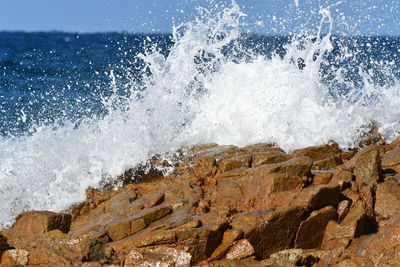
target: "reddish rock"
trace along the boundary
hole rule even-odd
[[[235,241],[243,236],[243,232],[241,230],[237,230],[233,229],[234,230],[229,230],[225,232],[224,232],[222,241],[220,245],[214,250],[210,258],[208,259],[213,260],[218,260],[222,258],[226,253],[230,247],[234,244]]]
[[[360,201],[353,203],[353,204],[350,209],[349,212],[344,218],[341,223],[342,226],[351,227],[354,229],[354,237],[357,237],[364,233],[366,229],[366,223],[367,217],[365,208],[365,204],[361,201]]]
[[[314,264],[318,263],[322,259],[329,253],[329,251],[321,250],[313,250],[293,249],[284,250],[273,254],[270,257],[268,266],[288,266],[292,267],[297,266],[315,266]]]
[[[338,166],[344,163],[342,161],[339,157],[334,156],[332,157],[320,160],[314,161],[312,169],[315,170],[329,170],[333,169]]]
[[[71,221],[71,214],[60,214],[52,212],[44,211],[32,211],[30,212],[23,213],[17,217],[16,221],[9,230],[3,231],[3,235],[7,237],[9,244],[16,247],[22,247],[29,242],[34,240],[44,233],[53,230],[58,229],[64,232],[68,232],[70,227]]]
[[[326,226],[330,220],[337,220],[338,215],[336,211],[333,207],[329,206],[322,209],[312,212],[306,220],[302,221],[297,232],[294,244],[295,248],[310,249],[320,248],[324,235]]]
[[[237,241],[229,250],[224,257],[229,260],[238,260],[252,256],[255,252],[254,248],[251,244],[247,239],[244,239]]]
[[[338,220],[336,220],[340,223],[348,214],[349,213],[352,201],[348,200],[342,200],[338,205],[337,211],[338,215]]]
[[[354,175],[353,174],[351,168],[349,168],[344,166],[340,166],[335,169],[335,172],[330,182],[330,184],[335,184],[340,185],[342,189],[349,187],[353,180]]]
[[[305,157],[303,156],[309,157],[315,161],[324,159],[329,158],[334,156],[340,152],[339,149],[338,144],[334,143],[330,145],[313,146],[297,150],[294,151],[291,156],[294,158],[297,157]]]
[[[280,163],[274,164],[261,165],[254,170],[254,175],[260,175],[264,176],[268,174],[275,173],[281,173],[296,176],[300,176],[300,177],[309,175],[310,173],[313,162],[309,157],[301,157],[297,158],[294,158],[288,161]]]
[[[388,168],[393,169],[397,172],[400,171],[400,149],[396,149],[394,150],[389,152],[385,154],[382,160],[382,165],[384,168]]]
[[[376,214],[382,218],[386,219],[393,215],[397,211],[400,209],[400,185],[394,181],[390,183],[377,184],[376,197],[375,210]]]
[[[191,266],[191,262],[192,258],[191,254],[186,252],[186,251],[168,247],[162,246],[161,247],[144,249],[140,251],[136,250],[132,250],[126,257],[124,262],[124,266],[128,267],[141,266],[166,266],[183,267],[187,267]]]
[[[350,241],[355,235],[355,228],[352,226],[348,226],[342,225],[334,221],[329,221],[326,227],[326,228],[323,240],[321,246],[322,249],[331,250],[341,248],[346,248],[350,242]]]
[[[355,176],[357,185],[361,187],[365,185],[370,186],[377,183],[380,179],[381,167],[381,162],[379,153],[379,149],[374,145],[365,148],[359,151],[350,161],[345,164],[352,169]]]
[[[289,248],[296,234],[304,210],[300,207],[289,207],[273,211],[267,211],[269,210],[244,213],[239,213],[231,222],[233,229],[238,229],[243,230],[244,236],[251,243],[255,250],[257,257],[264,259],[266,259],[273,253]]]
[[[221,173],[241,168],[246,168],[250,167],[251,161],[251,156],[245,155],[239,155],[241,156],[237,156],[229,158],[223,159],[217,162],[216,163],[218,167],[218,172]]]
[[[289,160],[289,157],[285,152],[281,151],[271,151],[269,152],[258,152],[253,154],[252,157],[252,167],[257,167],[261,165],[270,164],[280,163]]]
[[[283,150],[275,146],[273,145],[275,144],[265,143],[258,143],[260,144],[256,144],[244,147],[240,149],[243,153],[250,154],[261,152],[268,152],[277,151],[284,152]]]
[[[13,249],[3,252],[3,253],[0,260],[1,266],[8,267],[21,266],[25,266],[28,264],[28,260],[29,252],[25,250],[19,249]]]
[[[333,176],[333,173],[331,172],[320,172],[315,174],[313,178],[313,184],[316,185],[320,185],[329,184]]]

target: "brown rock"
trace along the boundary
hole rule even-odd
[[[331,250],[339,248],[346,248],[350,242],[350,241],[355,235],[355,228],[351,226],[348,226],[342,225],[334,221],[329,221],[326,227],[326,228],[323,240],[321,246],[322,249]]]
[[[317,174],[316,172],[313,178],[313,184],[316,185],[320,185],[329,184],[333,176],[333,173],[331,172],[318,172]]]
[[[25,250],[19,249],[14,249],[10,250],[4,251],[1,257],[1,266],[24,266],[28,264],[28,260],[29,252]]]
[[[205,177],[213,173],[214,167],[216,167],[216,163],[222,159],[225,158],[231,157],[235,155],[239,152],[239,148],[232,146],[219,146],[213,147],[196,153],[195,158],[195,164],[196,168],[195,171],[195,175],[199,177]]]
[[[376,197],[375,210],[376,214],[382,218],[386,219],[393,215],[400,207],[400,185],[395,182],[389,183],[377,184]]]
[[[275,266],[314,266],[315,262],[316,264],[330,252],[323,250],[314,250],[292,249],[288,249],[275,253],[270,256],[271,263]]]
[[[68,232],[70,227],[71,221],[71,214],[60,214],[52,212],[44,211],[31,211],[29,212],[23,213],[17,217],[16,221],[10,229],[3,232],[3,233],[7,238],[10,245],[17,247],[22,247],[29,242],[34,240],[41,235],[46,232],[53,230],[58,229],[64,232]]]
[[[271,164],[280,163],[289,160],[288,156],[285,152],[281,151],[272,151],[268,152],[258,152],[253,154],[252,157],[252,168],[257,167],[261,165],[267,164]]]
[[[28,261],[28,265],[39,266],[52,266],[57,267],[72,266],[71,262],[66,261],[65,259],[59,256],[53,251],[49,249],[36,249],[34,250],[30,250],[29,253]]]
[[[229,230],[224,232],[222,241],[220,245],[216,248],[209,259],[210,260],[217,260],[222,258],[233,244],[235,241],[243,236],[243,232],[241,230],[237,230],[233,229],[234,230]]]
[[[244,147],[240,149],[243,152],[247,154],[250,154],[260,152],[265,152],[278,151],[283,152],[283,150],[275,146],[273,145],[275,144],[263,143],[258,143],[260,144],[256,144]]]
[[[223,159],[217,162],[216,163],[218,167],[218,172],[221,173],[241,168],[246,168],[250,167],[251,161],[251,156],[245,155],[239,155],[241,156],[237,156]]]
[[[396,149],[394,150],[389,152],[385,154],[382,160],[382,166],[385,168],[389,168],[393,169],[398,172],[400,169],[400,149]]]
[[[161,206],[158,206],[136,213],[132,216],[129,216],[121,220],[111,223],[111,226],[108,227],[106,231],[109,237],[114,241],[122,239],[129,235],[131,235],[140,231],[147,227],[151,223],[164,217],[172,212],[172,207],[169,205],[165,205]]]
[[[333,169],[338,166],[342,164],[343,164],[342,160],[339,158],[335,156],[324,159],[315,161],[314,162],[312,169],[315,170],[328,170]]]
[[[366,229],[365,230],[366,225],[365,225],[367,217],[364,203],[362,201],[358,201],[358,202],[353,203],[348,214],[344,218],[341,223],[342,226],[346,226],[354,228],[354,237],[357,237],[364,233]]]
[[[335,169],[335,172],[330,182],[330,184],[336,184],[340,185],[343,190],[345,187],[349,187],[353,180],[354,175],[353,174],[351,168],[349,168],[344,166],[340,166]]]
[[[377,183],[380,179],[381,167],[381,163],[378,149],[375,145],[371,145],[359,151],[350,161],[346,163],[346,167],[347,166],[353,169],[353,172],[356,178],[356,182],[359,187],[361,187],[365,185],[370,186]]]
[[[348,214],[350,210],[351,204],[352,202],[349,200],[342,200],[338,205],[337,211],[338,215],[338,220],[336,220],[340,223]]]
[[[268,174],[275,173],[282,173],[294,176],[306,176],[310,173],[313,162],[312,161],[309,157],[300,157],[298,158],[294,158],[288,161],[282,163],[262,165],[258,167],[254,170],[255,175],[262,175],[264,176]]]
[[[303,209],[300,207],[289,207],[276,210],[277,211],[267,211],[269,210],[243,213],[239,213],[231,222],[233,229],[238,229],[243,230],[245,239],[246,237],[253,246],[257,257],[264,259],[268,259],[269,255],[278,251],[289,248],[296,234],[303,213]]]
[[[254,248],[253,247],[250,242],[246,239],[242,239],[242,240],[237,241],[229,250],[225,256],[226,259],[231,260],[237,260],[245,258],[252,256],[255,252]]]
[[[336,211],[333,207],[329,206],[322,209],[312,212],[310,216],[306,220],[302,221],[299,228],[294,242],[295,248],[310,249],[320,248],[324,235],[326,226],[330,220],[336,220],[338,215]]]
[[[190,267],[192,258],[191,254],[183,250],[180,250],[173,248],[162,246],[160,247],[144,249],[140,251],[136,250],[132,250],[126,257],[124,264],[124,266],[163,266]]]
[[[292,158],[298,157],[302,157],[306,156],[316,161],[332,157],[339,153],[339,149],[338,144],[334,143],[330,145],[313,146],[297,150],[295,150],[292,154]]]

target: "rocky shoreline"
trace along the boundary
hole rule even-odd
[[[165,177],[154,169],[148,174],[131,171],[122,176],[125,185],[117,190],[87,189],[87,201],[76,205],[67,212],[31,211],[19,215],[12,227],[1,232],[0,239],[1,266],[321,266],[400,266],[400,174],[400,137],[388,145],[377,137],[366,139],[361,149],[342,152],[335,143],[296,150],[291,155],[270,144],[259,144],[241,148],[213,144],[196,146],[181,150],[181,162],[170,175]]]

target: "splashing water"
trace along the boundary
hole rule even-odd
[[[333,6],[321,9],[320,14],[321,20],[316,34],[304,33],[291,37],[284,47],[284,52],[274,51],[268,54],[258,53],[256,47],[246,49],[241,42],[248,37],[240,32],[246,16],[234,2],[231,7],[227,7],[215,14],[205,9],[199,9],[199,19],[175,27],[173,33],[174,44],[167,57],[154,47],[137,57],[145,63],[144,79],[131,81],[129,97],[117,97],[118,86],[115,75],[111,72],[111,90],[115,92],[110,98],[103,98],[103,105],[107,110],[107,114],[99,118],[87,118],[80,121],[79,125],[65,120],[61,126],[37,126],[28,135],[0,137],[0,199],[3,204],[0,208],[0,225],[4,227],[10,224],[18,213],[31,209],[46,210],[62,210],[77,201],[83,200],[86,187],[97,186],[102,179],[119,175],[125,170],[147,159],[151,154],[172,152],[182,145],[213,142],[224,144],[244,145],[260,142],[272,142],[289,151],[296,148],[324,143],[333,139],[343,148],[354,146],[360,132],[370,121],[375,121],[384,137],[391,141],[400,131],[398,105],[400,101],[399,79],[393,72],[392,62],[379,62],[355,61],[364,56],[361,50],[351,51],[351,47],[357,47],[357,39],[334,37],[332,33],[334,23],[331,12]],[[375,76],[381,77],[384,82],[377,82]]]

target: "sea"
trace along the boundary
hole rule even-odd
[[[179,147],[204,143],[242,146],[262,142],[274,143],[288,152],[301,147],[321,144],[334,140],[344,150],[357,147],[359,137],[375,125],[388,143],[400,134],[400,38],[391,36],[337,34],[330,31],[332,21],[323,17],[327,30],[316,29],[288,35],[271,35],[242,31],[241,24],[245,18],[238,5],[233,5],[210,17],[188,22],[174,28],[171,34],[100,33],[26,32],[0,32],[0,203],[0,228],[8,227],[19,213],[29,210],[44,210],[61,211],[85,198],[85,190],[89,187],[100,187],[104,181],[111,181],[126,170],[134,167],[156,154],[172,161],[174,153]]]

